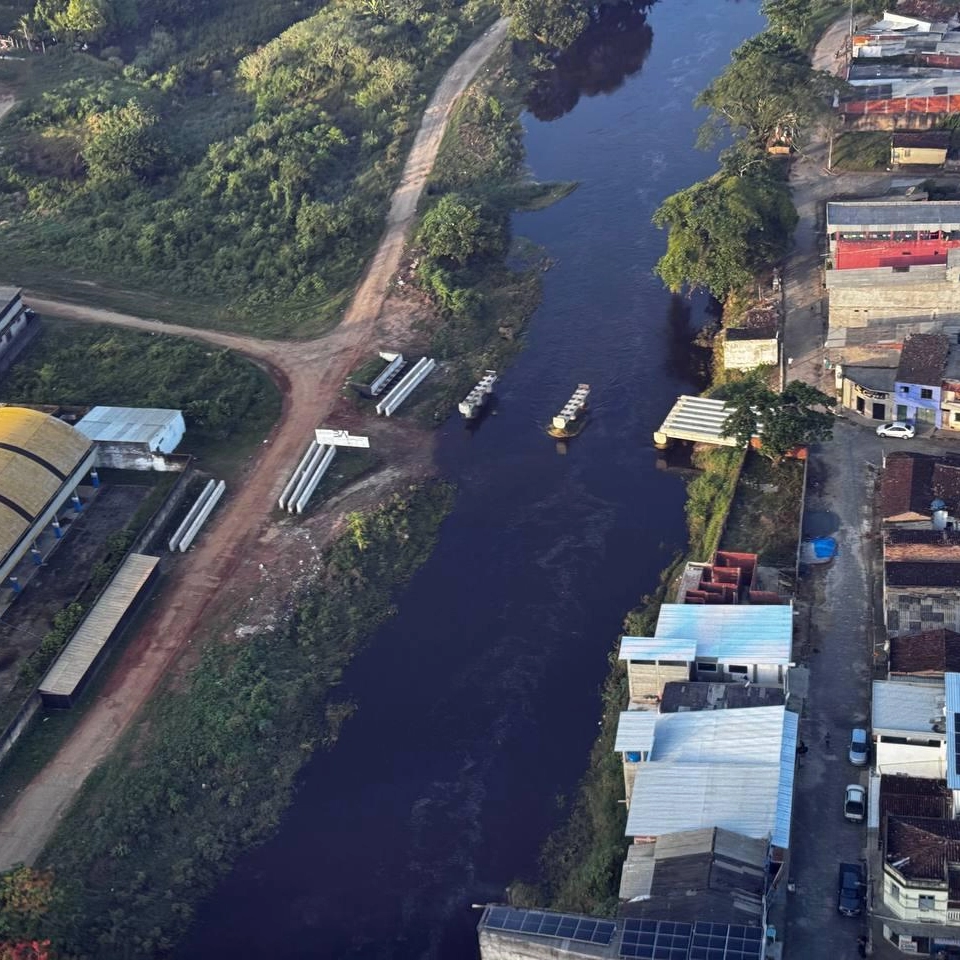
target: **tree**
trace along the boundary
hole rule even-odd
[[[418,241],[432,259],[451,259],[462,267],[471,257],[492,255],[502,252],[504,244],[503,235],[497,224],[484,214],[480,203],[453,193],[447,193],[424,216],[418,236]]]
[[[736,438],[739,443],[748,444],[757,433],[761,436],[761,453],[772,460],[778,460],[796,446],[829,439],[832,435],[834,416],[832,410],[836,401],[811,385],[799,380],[791,381],[781,394],[769,389],[759,374],[755,373],[731,385],[725,398],[726,403],[733,408],[723,425],[723,436]]]
[[[134,99],[121,106],[113,107],[104,112],[92,114],[87,118],[89,134],[82,156],[91,180],[103,182],[127,179],[149,180],[161,173],[167,161],[167,152],[159,133],[157,116]]]
[[[803,130],[829,114],[837,79],[826,72],[813,70],[805,53],[786,35],[767,31],[748,40],[734,51],[730,64],[695,100],[697,106],[710,108],[711,115],[700,130],[701,144],[711,144],[724,128],[748,138],[763,148],[779,129],[789,128],[796,143]]]
[[[501,7],[504,14],[511,17],[511,33],[520,40],[534,40],[543,46],[554,49],[563,49],[571,45],[580,35],[589,23],[589,16],[585,6],[572,0],[502,0]]]
[[[667,252],[658,261],[656,271],[672,292],[680,292],[684,287],[705,289],[718,299],[724,300],[730,292],[749,284],[760,267],[780,259],[788,251],[791,237],[797,218],[786,184],[769,176],[740,176],[721,172],[667,198],[654,215],[653,222],[659,227],[669,229]]]
[[[806,34],[806,28],[812,5],[811,0],[763,0],[761,11],[767,18],[772,28],[789,37],[798,45],[802,44]]]

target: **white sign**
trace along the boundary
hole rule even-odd
[[[317,429],[316,434],[317,443],[323,445],[369,448],[370,445],[368,437],[350,435],[347,430]]]

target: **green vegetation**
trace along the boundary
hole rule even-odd
[[[837,401],[803,381],[794,380],[787,384],[783,392],[772,391],[763,378],[755,373],[725,386],[722,397],[733,409],[723,426],[724,434],[746,445],[762,430],[761,453],[772,460],[780,460],[795,447],[831,438],[834,420],[833,409]]]
[[[720,542],[737,485],[745,454],[743,449],[718,447],[711,447],[695,455],[694,462],[701,472],[688,484],[688,497],[685,509],[689,534],[689,560],[704,562],[710,561]]]
[[[891,133],[882,131],[872,131],[860,132],[852,131],[842,133],[834,138],[831,157],[831,169],[845,171],[857,171],[884,170],[889,166],[891,157]]]
[[[776,463],[750,450],[739,481],[730,514],[730,519],[720,544],[723,549],[758,553],[761,564],[782,569],[793,569],[796,559],[797,544],[800,531],[800,513],[803,491],[804,463],[797,460],[783,460]]]
[[[667,198],[654,215],[655,225],[669,230],[667,250],[655,269],[672,292],[678,292],[687,287],[705,289],[722,301],[730,292],[751,284],[757,272],[765,266],[782,258],[788,251],[797,216],[786,181],[767,174],[766,167],[761,166],[742,176],[719,173]]]
[[[763,157],[769,140],[781,133],[788,133],[794,145],[798,145],[807,129],[829,115],[831,99],[838,80],[832,75],[812,68],[807,54],[786,35],[766,31],[744,42],[733,52],[729,66],[696,98],[695,105],[711,110],[710,116],[701,131],[702,142],[712,144],[724,129],[741,138],[740,146],[755,158]]]
[[[16,403],[82,405],[108,404],[183,409],[187,430],[183,451],[201,454],[218,467],[235,461],[258,444],[281,411],[279,392],[266,373],[234,353],[178,338],[47,319],[40,335],[0,384],[0,401]]]
[[[143,725],[128,734],[115,755],[93,774],[42,859],[56,874],[57,910],[41,920],[39,933],[51,939],[59,953],[103,958],[153,956],[169,948],[191,919],[194,902],[211,888],[241,850],[270,834],[287,802],[298,770],[317,746],[331,747],[353,707],[334,698],[343,669],[372,630],[392,613],[395,586],[405,581],[430,553],[439,523],[451,504],[452,490],[442,484],[412,487],[368,515],[352,514],[345,534],[324,554],[316,584],[301,598],[291,618],[273,631],[263,630],[231,649],[209,640],[189,679],[153,702]],[[21,928],[10,931],[13,936],[27,935]]]
[[[18,74],[33,74],[39,89],[15,109],[5,124],[7,149],[0,161],[0,213],[7,224],[0,231],[10,272],[39,283],[68,263],[74,278],[92,274],[116,286],[135,285],[154,295],[151,311],[184,320],[277,333],[316,332],[335,321],[381,231],[387,203],[418,117],[443,66],[492,18],[495,8],[484,0],[370,3],[359,0],[332,3],[291,27],[279,3],[263,12],[255,0],[240,0],[232,14],[212,0],[187,28],[155,27],[127,63],[60,49],[41,59],[50,63],[3,64],[0,80],[25,90]],[[215,44],[226,17],[232,25],[231,43]],[[69,66],[70,79],[61,80],[54,62]]]

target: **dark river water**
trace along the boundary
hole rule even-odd
[[[540,844],[562,817],[560,806],[582,776],[600,716],[599,691],[624,613],[656,585],[659,571],[685,539],[683,481],[659,468],[650,437],[678,393],[697,388],[690,366],[689,338],[704,319],[705,303],[676,301],[651,273],[666,241],[649,219],[663,197],[713,172],[717,157],[693,149],[700,116],[692,108],[693,97],[722,69],[733,47],[763,27],[756,3],[725,0],[662,0],[645,16],[626,17],[594,34],[538,96],[524,120],[529,167],[538,179],[579,180],[579,190],[546,211],[516,216],[515,231],[545,247],[557,265],[545,275],[543,302],[532,322],[525,350],[497,384],[498,407],[474,432],[452,417],[438,444],[441,469],[460,486],[455,510],[444,525],[436,551],[399,598],[399,611],[347,670],[344,693],[359,704],[334,751],[314,757],[275,838],[247,855],[202,909],[181,957],[251,958],[474,958],[477,954],[473,903],[501,899],[506,883],[534,870]],[[592,384],[592,418],[564,454],[542,429],[580,381]]]

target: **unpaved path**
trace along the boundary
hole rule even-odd
[[[465,51],[443,78],[425,114],[393,200],[384,237],[340,326],[319,340],[298,343],[270,341],[183,326],[32,296],[31,303],[38,312],[72,319],[185,336],[241,352],[269,368],[284,394],[280,418],[242,484],[230,486],[224,506],[197,545],[182,559],[160,597],[153,602],[151,619],[130,643],[102,693],[49,764],[27,786],[0,821],[0,869],[35,860],[85,779],[107,754],[194,635],[213,628],[220,616],[229,623],[262,564],[275,556],[276,525],[272,520],[273,508],[282,486],[317,426],[333,412],[345,378],[376,341],[382,307],[415,215],[417,202],[435,159],[455,102],[506,35],[507,20],[501,20]]]

